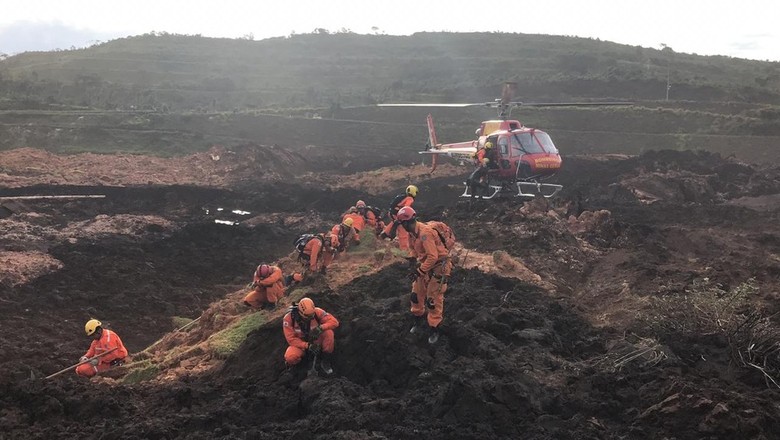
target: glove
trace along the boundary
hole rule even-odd
[[[318,355],[321,351],[321,345],[317,344],[310,343],[307,348],[307,351],[313,355]]]
[[[415,268],[412,272],[409,273],[409,278],[413,283],[419,277],[424,277],[428,275],[420,269],[419,268]]]
[[[310,330],[309,335],[311,340],[316,340],[321,335],[323,331],[322,327],[318,325],[318,326]]]
[[[94,367],[98,366],[100,359],[98,358],[96,358],[89,361],[90,366],[91,364]]]
[[[88,360],[88,357],[87,356],[83,356],[79,358],[79,363],[84,362]]]

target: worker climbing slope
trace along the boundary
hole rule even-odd
[[[383,237],[394,238],[397,236],[399,243],[400,250],[405,250],[409,249],[409,233],[402,228],[398,228],[396,221],[397,213],[404,207],[411,207],[418,193],[418,188],[414,185],[408,185],[404,194],[400,194],[391,202],[388,214],[390,220],[382,233]]]
[[[331,237],[319,232],[318,234],[304,234],[297,238],[295,242],[295,247],[298,252],[298,260],[302,265],[305,272],[325,274],[329,265],[332,261],[336,250],[331,245]]]
[[[411,305],[410,310],[416,321],[410,332],[415,333],[422,331],[423,321],[427,313],[427,324],[430,330],[428,343],[435,343],[439,337],[439,326],[443,320],[444,300],[447,284],[452,268],[452,263],[449,257],[449,252],[437,230],[427,224],[417,221],[416,213],[412,207],[404,207],[397,213],[396,220],[405,231],[409,233],[410,239],[410,255],[416,259],[416,264],[410,268],[409,278],[412,282]]]

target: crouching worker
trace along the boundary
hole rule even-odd
[[[254,274],[253,282],[249,287],[255,289],[246,295],[243,301],[247,306],[267,309],[271,309],[275,308],[277,301],[283,297],[285,292],[285,281],[280,267],[261,264],[257,268]]]
[[[80,358],[79,362],[83,362],[96,356],[100,356],[94,359],[89,362],[78,366],[75,371],[77,375],[85,377],[91,377],[108,370],[113,367],[121,365],[128,354],[127,350],[118,335],[114,332],[110,330],[102,328],[101,322],[95,319],[90,319],[85,326],[86,335],[94,338],[87,352]],[[107,353],[101,357],[102,353]]]
[[[285,362],[288,367],[299,364],[307,353],[313,356],[319,355],[321,370],[327,374],[332,374],[331,358],[335,344],[335,339],[333,330],[339,326],[339,322],[334,316],[315,306],[311,298],[302,298],[298,303],[291,306],[289,312],[283,317],[283,331],[289,346],[284,354]]]

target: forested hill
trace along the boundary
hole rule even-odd
[[[262,40],[222,39],[164,34],[152,34],[109,41],[86,49],[18,54],[0,62],[0,108],[17,108],[20,103],[31,108],[65,105],[107,109],[141,109],[163,111],[200,110],[214,111],[276,108],[328,108],[398,101],[481,101],[497,96],[502,81],[517,81],[521,99],[529,101],[601,98],[664,100],[668,76],[671,100],[704,101],[729,101],[780,104],[780,63],[675,53],[671,48],[660,50],[582,38],[502,33],[420,33],[409,36],[367,35],[323,32]]]

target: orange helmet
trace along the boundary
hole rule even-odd
[[[314,316],[315,312],[315,306],[313,300],[307,297],[303,297],[298,303],[297,308],[300,315],[305,318],[310,318]]]
[[[416,212],[412,207],[408,206],[404,206],[397,212],[396,219],[401,222],[416,219]]]
[[[268,277],[271,273],[271,268],[269,265],[265,264],[260,264],[262,265],[259,265],[256,272],[259,277],[264,278]]]
[[[360,200],[356,202],[355,207],[358,208],[366,208],[366,206],[367,206],[365,202],[361,200]]]

